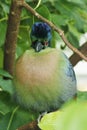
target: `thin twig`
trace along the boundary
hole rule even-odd
[[[64,31],[63,31],[55,26],[53,23],[42,16],[38,13],[31,7],[25,2],[23,2],[22,5],[19,5],[25,7],[26,9],[39,19],[43,21],[44,22],[45,22],[54,30],[58,33],[59,33],[60,36],[64,42],[70,49],[81,57],[81,59],[85,59],[83,60],[87,61],[87,57],[80,52],[79,50],[72,46],[72,44],[68,41],[64,35]]]

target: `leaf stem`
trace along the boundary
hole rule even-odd
[[[7,17],[4,17],[0,19],[0,22],[4,21],[8,19]]]
[[[40,6],[41,2],[41,0],[39,0],[35,8],[33,9],[35,10]]]
[[[19,107],[18,105],[13,111],[8,124],[7,129],[8,130],[9,130],[13,119],[14,115],[18,109]]]

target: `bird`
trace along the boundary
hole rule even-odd
[[[14,88],[14,97],[18,104],[26,109],[31,110],[38,112],[46,112],[44,111],[51,112],[57,110],[66,102],[72,99],[76,96],[77,90],[77,85],[75,73],[73,69],[72,65],[67,57],[62,51],[62,50],[56,48],[52,48],[52,30],[50,26],[47,23],[43,22],[35,22],[32,26],[30,35],[31,41],[31,48],[25,51],[17,60],[15,64],[15,72],[13,80]]]

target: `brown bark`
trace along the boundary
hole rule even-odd
[[[16,46],[17,40],[18,30],[19,32],[20,17],[22,9],[22,6],[19,6],[23,4],[21,3],[25,1],[23,0],[12,0],[11,4],[10,13],[9,15],[7,28],[6,37],[4,48],[4,69],[10,73],[12,75],[14,75],[14,71],[15,57]],[[20,128],[17,129],[19,130],[40,130],[38,126],[37,125],[37,121],[34,121],[30,123],[20,127]]]
[[[40,129],[37,125],[37,121],[32,121],[32,122],[23,126],[17,129],[20,130],[40,130]]]
[[[69,58],[73,66],[74,66],[81,60],[83,59],[77,54],[75,53]],[[81,51],[86,57],[87,55],[87,42],[83,44],[79,49],[80,53]]]
[[[8,24],[7,28],[6,37],[4,49],[4,69],[10,73],[12,76],[14,73],[14,69],[15,55],[16,45],[18,32],[19,28],[20,20],[21,11],[21,7],[19,7],[18,3],[24,1],[22,0],[12,0],[10,11],[9,17],[8,20]]]

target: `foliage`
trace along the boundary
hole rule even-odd
[[[2,128],[2,130],[15,130],[22,125],[23,125],[29,122],[30,121],[34,120],[36,118],[35,115],[36,117],[35,113],[30,112],[32,111],[27,111],[24,109],[20,108],[17,104],[13,103],[13,99],[12,101],[10,94],[4,91],[1,91],[0,94],[0,128]]]
[[[43,0],[39,0],[39,2],[36,0],[26,0],[33,8],[43,16],[54,23],[55,23],[56,26],[64,30],[65,34],[68,39],[74,46],[78,48],[79,46],[79,41],[80,35],[86,32],[87,30],[87,1],[85,0]],[[35,119],[38,116],[33,112],[26,111],[18,106],[13,100],[12,97],[13,92],[12,79],[11,75],[10,75],[2,69],[3,67],[3,62],[4,46],[7,23],[10,5],[11,4],[11,0],[1,0],[0,3],[0,69],[1,67],[0,72],[0,128],[2,128],[4,130],[14,130],[18,127],[30,121]],[[30,48],[30,38],[29,36],[32,24],[36,21],[38,21],[38,19],[36,18],[29,12],[25,9],[23,9],[21,16],[21,21],[20,28],[18,36],[17,46],[16,53],[16,57],[19,57],[25,50]],[[55,43],[60,40],[61,40],[57,33],[52,31],[53,35],[53,39],[52,41],[53,45],[51,46],[55,46],[54,42]],[[87,98],[87,94],[85,93],[81,93],[83,94],[79,94],[79,100],[83,100]],[[11,79],[7,80],[3,79],[2,76],[4,76]]]
[[[52,21],[55,25],[64,30],[65,34],[68,39],[74,46],[78,48],[79,46],[79,39],[81,34],[86,32],[87,30],[87,10],[87,2],[84,0],[83,1],[79,0],[78,1],[72,0],[53,0],[55,1],[49,0],[39,0],[39,3],[38,1],[26,0],[33,8],[43,16],[48,19]],[[23,9],[21,17],[20,32],[19,30],[18,40],[17,53],[17,57],[23,53],[24,51],[30,47],[30,40],[29,36],[31,27],[34,22],[39,20],[33,16],[32,15],[31,13],[24,9]],[[4,43],[6,30],[8,16],[10,4],[10,0],[4,0],[6,1],[1,0],[0,3],[0,29],[0,48],[2,48]],[[59,40],[61,40],[57,33],[53,32],[53,44],[55,38],[55,42]]]
[[[44,116],[39,124],[39,126],[41,129],[42,130],[86,130],[87,128],[87,112],[86,114],[87,108],[87,102],[77,102],[79,103],[75,102],[71,102],[73,103],[70,103],[65,107],[59,111],[54,112],[47,114]]]

